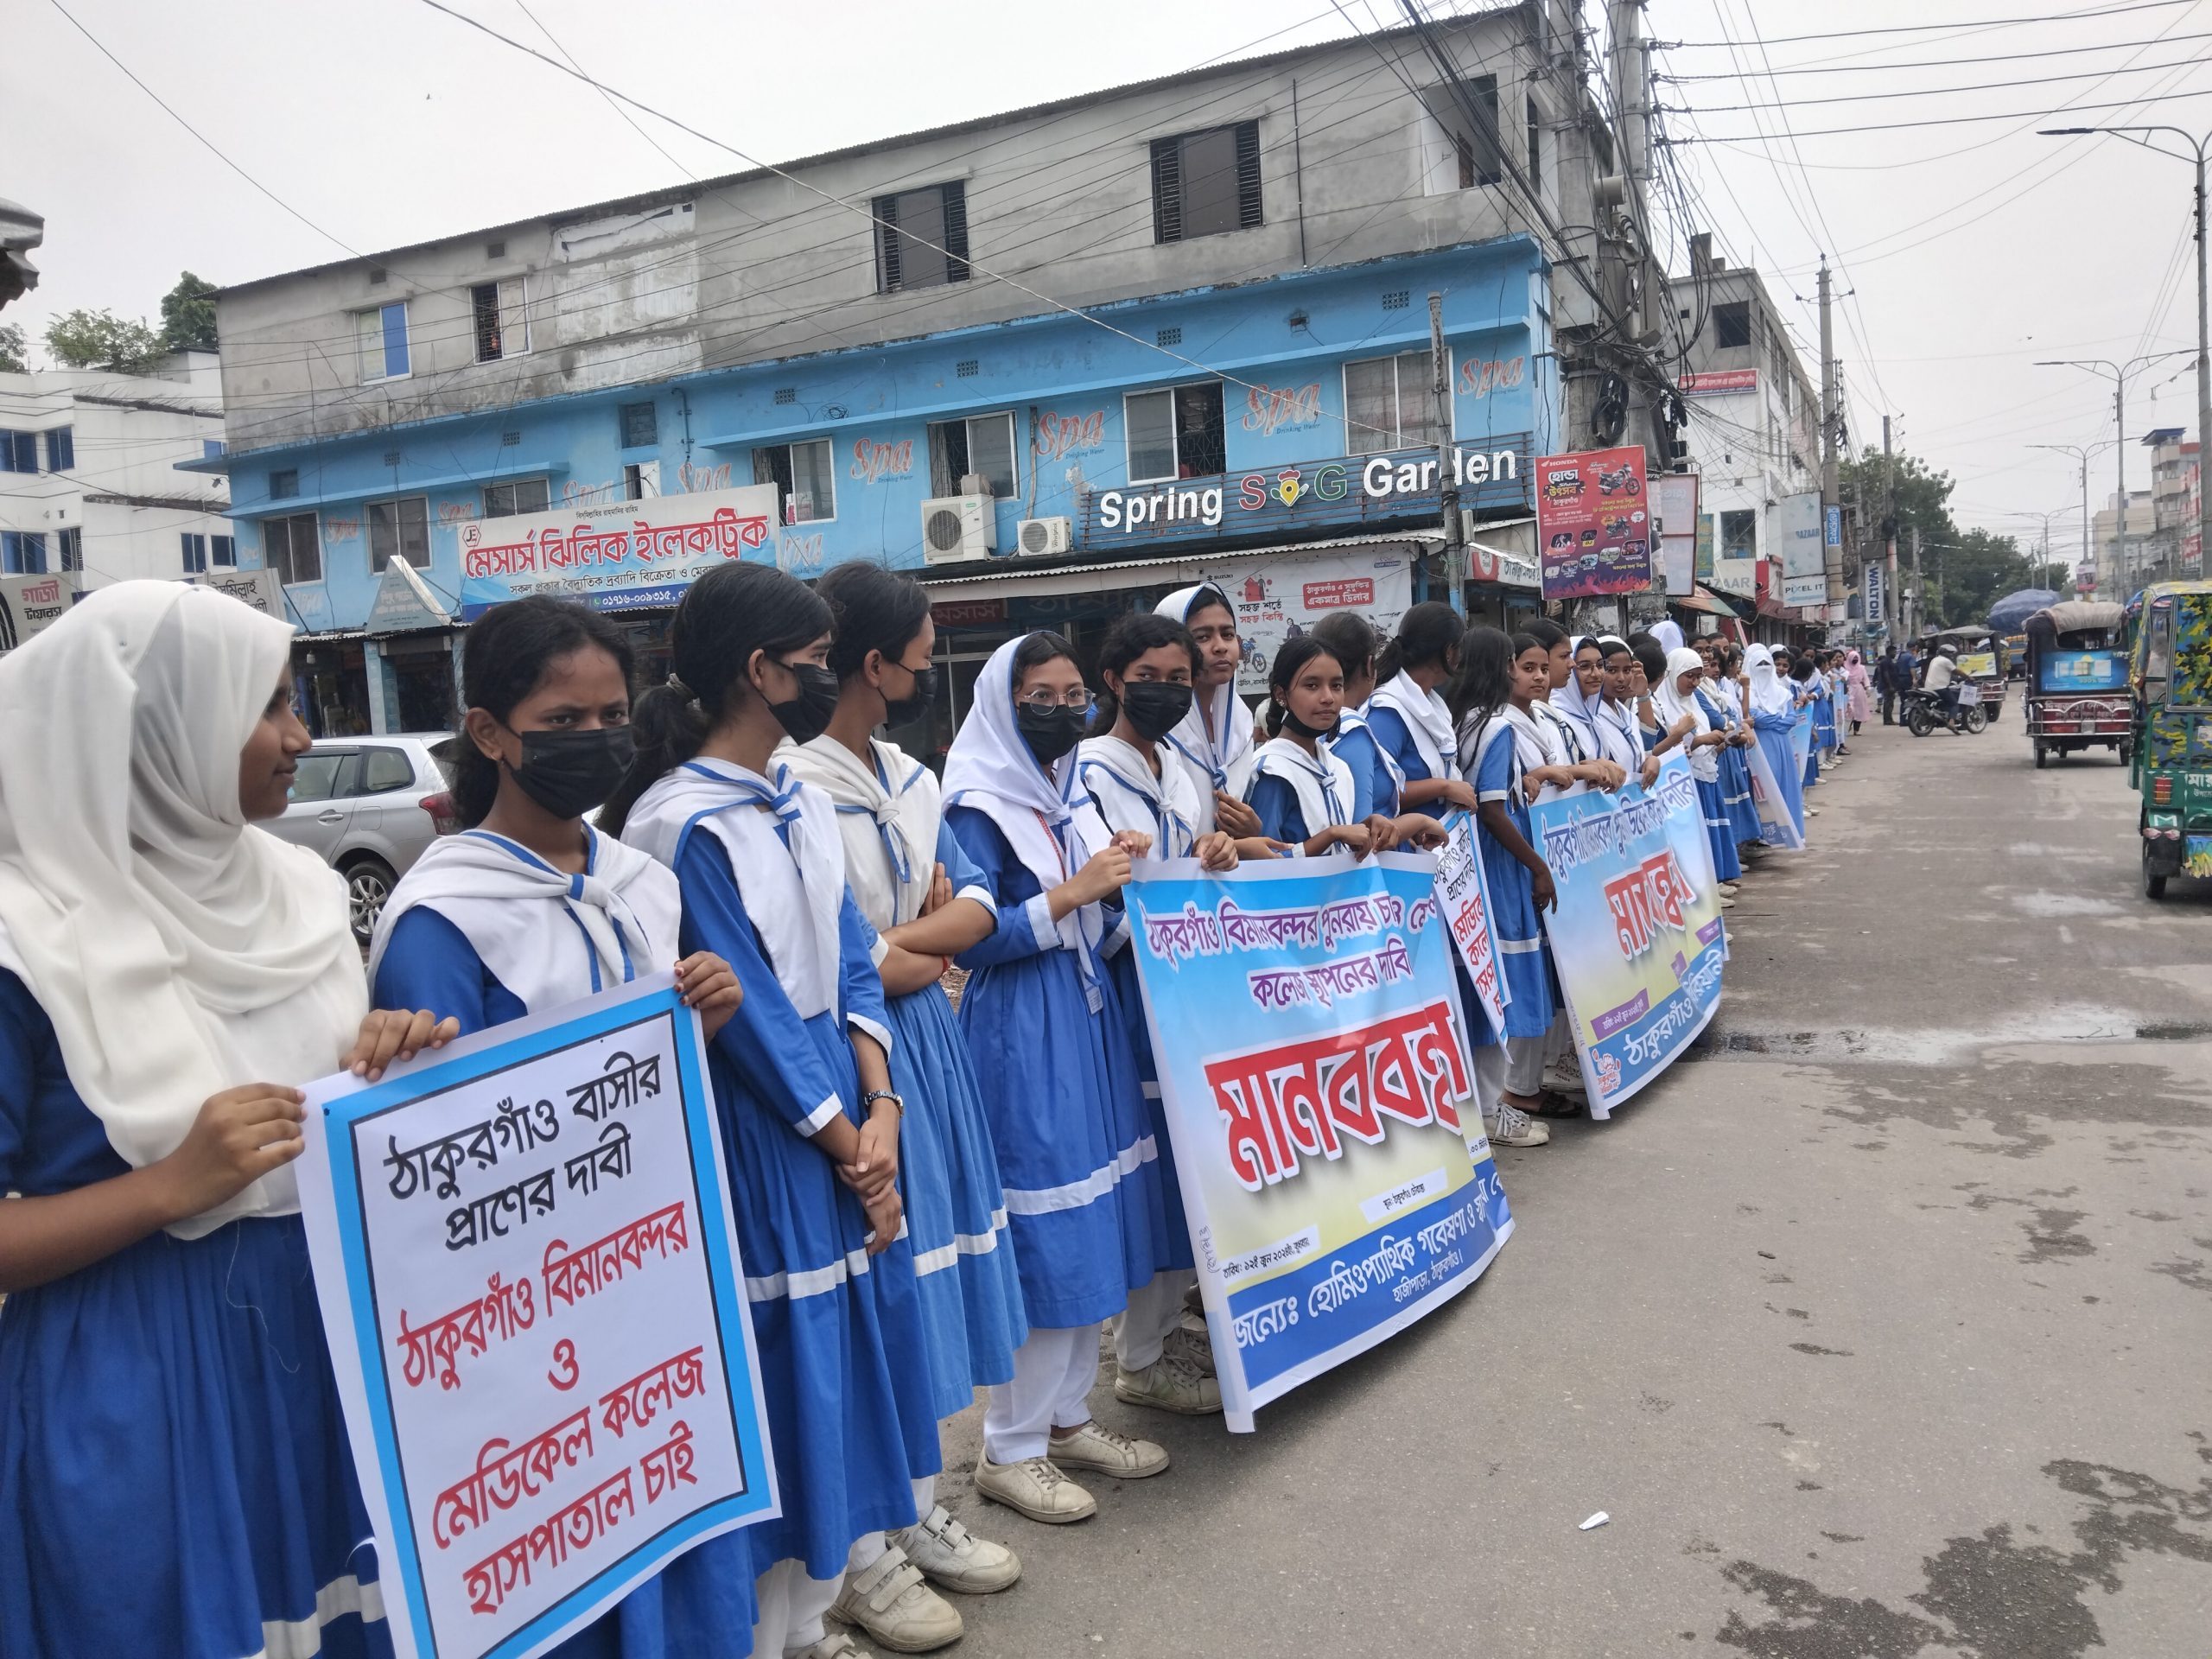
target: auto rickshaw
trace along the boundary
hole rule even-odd
[[[2024,718],[2038,770],[2052,757],[2099,746],[2115,748],[2123,768],[2133,760],[2133,726],[2126,653],[2123,646],[2123,608],[2116,603],[2069,600],[2033,613],[2026,622]]]
[[[2158,899],[2173,875],[2212,876],[2212,581],[2153,584],[2129,604],[2134,759],[2130,779],[2141,793],[2139,819],[2145,894]]]
[[[1980,623],[1933,631],[1922,637],[1921,653],[1923,661],[1937,647],[1948,642],[1957,645],[1957,671],[1977,685],[1985,719],[1993,721],[2002,715],[2007,683],[2007,652],[2003,637]]]

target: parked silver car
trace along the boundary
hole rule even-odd
[[[320,854],[346,879],[353,931],[365,944],[395,884],[439,836],[454,833],[461,827],[450,791],[451,772],[436,751],[451,741],[449,734],[431,733],[317,741],[299,761],[289,806],[283,817],[265,826],[283,839]]]

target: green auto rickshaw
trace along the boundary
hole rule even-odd
[[[2174,875],[2212,876],[2212,581],[2155,583],[2128,606],[2134,755],[2129,778],[2141,796],[2139,824],[2145,895],[2162,898],[2168,880]]]

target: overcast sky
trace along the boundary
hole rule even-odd
[[[1746,41],[1659,53],[1662,75],[1722,75],[1819,64],[1825,73],[1668,85],[1662,100],[1710,112],[1668,118],[1670,131],[1752,142],[1681,148],[1701,219],[1733,262],[1758,264],[1816,365],[1813,266],[1825,250],[1854,292],[1837,323],[1855,440],[1878,441],[1881,415],[1896,416],[1900,444],[1954,474],[1961,519],[2039,538],[2047,512],[2055,550],[2078,549],[2080,488],[2073,461],[2027,446],[2112,438],[2111,381],[2034,359],[2130,356],[2195,344],[2190,167],[2114,137],[2038,138],[2037,126],[2161,120],[2212,132],[2212,0],[2158,5],[2120,0],[1650,0],[1646,32],[1661,41]],[[593,92],[414,0],[65,0],[72,14],[156,92],[318,233],[215,159],[44,0],[10,0],[0,60],[0,191],[46,215],[41,288],[4,314],[37,338],[50,314],[81,306],[150,317],[182,268],[224,284],[677,181],[685,175]],[[736,5],[716,0],[452,0],[501,31],[543,43],[539,23],[599,77],[756,156],[778,160],[1188,68],[1220,57],[1350,33],[1344,16],[1316,0],[1118,0],[1110,10],[1022,0]],[[2130,382],[2128,433],[2195,422],[2192,363],[2180,355]],[[655,138],[698,175],[741,170],[736,157],[647,121]],[[2021,118],[1826,136],[1819,130],[2016,111]],[[2037,84],[1850,103],[1807,101],[1996,81]],[[1853,30],[1942,21],[1944,29],[1795,40],[1827,23]],[[1389,0],[1344,0],[1363,28],[1399,15]],[[1995,28],[1975,21],[2088,10],[2105,16]],[[2094,505],[2113,488],[2109,448],[2091,464]],[[2131,484],[2148,483],[2147,454],[2130,448]],[[2063,105],[2156,101],[2063,115]],[[1787,121],[1799,142],[1757,142]]]

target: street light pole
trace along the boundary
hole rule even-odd
[[[2202,487],[2212,481],[2203,470],[2212,466],[2212,299],[2208,295],[2207,160],[2212,136],[2201,139],[2182,128],[2167,125],[2116,125],[2101,127],[2044,130],[2044,136],[2078,136],[2096,132],[2120,136],[2160,154],[2171,155],[2149,141],[2148,134],[2171,134],[2188,145],[2194,158],[2195,175],[2194,206],[2197,276],[2197,429],[2200,474],[2198,529],[2200,562],[2212,549],[2212,488]],[[2124,492],[2120,511],[2124,527],[2126,508]]]
[[[2128,503],[2125,479],[2125,383],[2127,377],[2155,361],[2186,353],[2173,351],[2140,355],[2119,364],[2108,359],[2038,360],[2036,366],[2071,366],[2101,375],[2109,373],[2114,384],[2118,486],[2114,560],[2119,570],[2121,601],[2126,601]],[[2202,442],[2200,438],[2200,456],[2203,454]]]
[[[2066,454],[2076,461],[2080,468],[2082,526],[2082,557],[2084,561],[2094,559],[2094,550],[2091,539],[2091,523],[2088,481],[2088,465],[2089,458],[2097,449],[2107,446],[2102,442],[2086,446],[2042,443],[2029,446],[2048,449]]]

